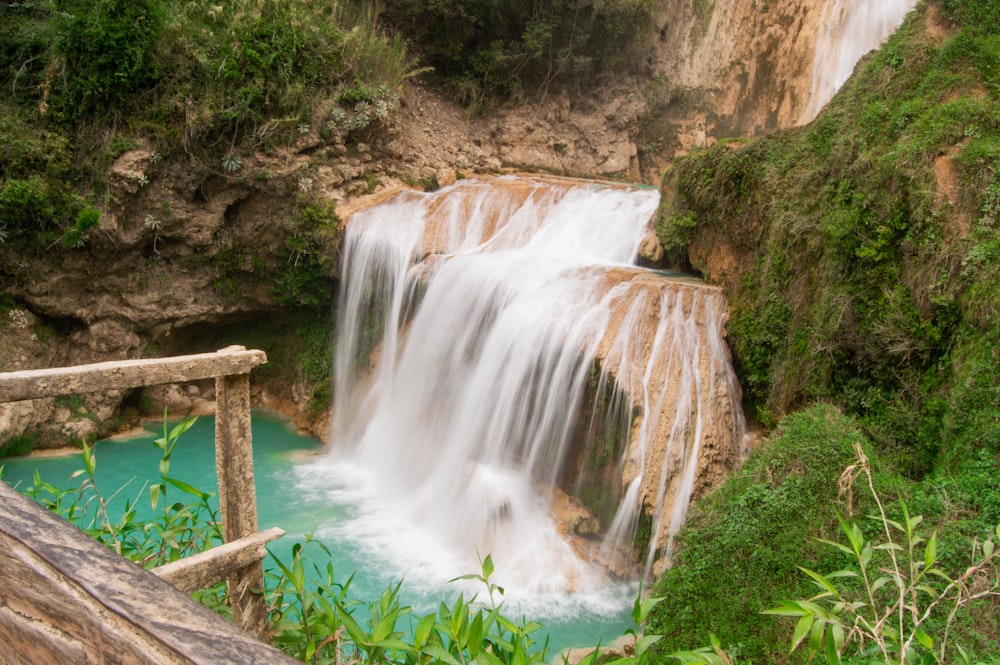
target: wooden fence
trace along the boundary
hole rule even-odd
[[[249,636],[268,638],[268,612],[262,595],[264,544],[284,534],[280,528],[258,533],[250,419],[249,372],[267,360],[263,351],[231,347],[212,353],[167,358],[108,362],[73,367],[0,373],[0,403],[5,402],[215,378],[217,399],[215,446],[224,545],[149,572],[114,554],[72,526],[0,482],[0,655],[10,648],[10,663],[274,663],[297,662]],[[183,593],[210,586],[226,578],[234,622],[245,634]]]

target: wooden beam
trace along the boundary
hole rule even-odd
[[[258,523],[252,447],[249,374],[216,377],[216,465],[224,542],[232,542],[258,532]],[[244,630],[265,640],[268,630],[268,613],[263,593],[263,573],[260,561],[232,573],[228,580],[230,602],[235,623]]]
[[[274,527],[266,531],[254,534],[153,569],[152,572],[183,592],[191,592],[209,587],[224,580],[238,569],[259,563],[267,556],[265,545],[285,535],[281,528]]]
[[[232,346],[216,352],[158,359],[127,360],[106,362],[70,367],[0,373],[0,403],[38,398],[149,386],[170,383],[178,383],[229,375],[246,374],[252,369],[266,362],[265,352],[258,350],[248,350],[241,346]]]
[[[73,526],[0,481],[0,662],[28,665],[50,665],[54,663],[117,663],[133,665],[294,665],[295,660],[243,632],[152,573],[115,554]]]

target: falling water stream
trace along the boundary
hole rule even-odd
[[[420,613],[433,612],[440,598],[463,591],[483,594],[482,586],[448,581],[478,571],[480,558],[491,555],[508,615],[543,621],[557,647],[592,644],[622,634],[640,580],[669,558],[670,545],[692,497],[714,485],[744,454],[745,432],[739,393],[723,337],[725,305],[721,292],[695,279],[636,267],[637,254],[658,206],[657,190],[556,179],[502,177],[462,181],[433,193],[402,192],[358,210],[348,220],[335,356],[335,409],[331,448],[307,460],[290,460],[270,452],[304,446],[255,418],[254,442],[262,526],[276,524],[290,532],[278,552],[309,531],[330,549],[339,580],[355,572],[354,595],[374,599],[386,585],[403,579],[406,601]],[[111,490],[145,467],[155,478],[155,448],[107,443],[98,447],[99,468]],[[188,434],[174,469],[186,482],[211,490],[211,423],[207,419]],[[11,463],[8,477],[30,484],[33,460]],[[70,459],[57,476],[80,466]],[[142,466],[132,452],[151,456]]]
[[[477,560],[491,554],[509,605],[532,608],[622,602],[610,580],[636,580],[666,553],[694,492],[712,482],[712,469],[725,468],[741,456],[745,431],[738,393],[722,334],[725,313],[722,293],[697,281],[634,267],[637,253],[659,203],[656,190],[547,179],[506,177],[463,181],[433,193],[404,192],[355,212],[348,221],[336,345],[333,444],[328,455],[300,470],[304,491],[325,493],[331,501],[352,506],[351,517],[332,527],[338,538],[350,540],[374,560],[413,581],[432,585],[477,568]],[[589,495],[602,482],[606,516],[569,524],[559,512],[585,505],[569,495]],[[633,562],[628,553],[645,514],[648,545]],[[611,418],[621,427],[600,427]],[[602,389],[608,400],[593,399]]]
[[[816,43],[813,67],[812,89],[804,121],[811,121],[849,78],[856,64],[865,54],[879,46],[901,23],[906,14],[917,5],[916,0],[825,0],[819,35]]]

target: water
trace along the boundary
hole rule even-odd
[[[809,103],[803,121],[810,122],[828,102],[851,75],[856,64],[865,54],[876,48],[898,28],[906,14],[917,5],[916,0],[826,0],[814,57],[812,90]]]
[[[510,608],[551,617],[576,616],[584,612],[618,616],[627,609],[636,583],[668,551],[694,490],[707,474],[702,448],[733,464],[741,456],[745,430],[736,383],[721,334],[726,312],[721,293],[704,285],[635,268],[636,254],[658,204],[657,191],[527,178],[462,181],[432,194],[406,192],[355,213],[348,222],[335,367],[335,413],[331,454],[299,470],[304,491],[326,494],[330,502],[354,506],[351,518],[333,527],[331,537],[355,542],[373,561],[432,589],[490,553]],[[557,515],[565,493],[593,490],[599,484],[610,488],[601,501],[609,509],[599,534],[569,532]],[[631,565],[625,558],[644,511],[651,515],[649,550]],[[600,415],[586,410],[595,386],[608,387],[614,407]],[[596,448],[595,421],[618,418],[622,437],[605,436]]]
[[[436,610],[439,600],[455,597],[460,589],[445,583],[432,588],[409,583],[401,572],[372,565],[370,558],[353,543],[336,537],[336,524],[344,520],[351,510],[349,505],[328,502],[325,494],[291,490],[299,481],[300,470],[323,448],[318,440],[298,435],[284,418],[265,412],[254,412],[252,424],[259,519],[261,530],[278,525],[288,534],[267,547],[284,561],[290,560],[292,546],[312,533],[330,549],[337,581],[344,582],[354,573],[351,596],[368,602],[379,597],[386,586],[404,579],[402,599],[423,614]],[[162,433],[162,425],[150,424],[142,435],[99,442],[96,447],[96,481],[104,496],[122,488],[113,501],[112,513],[123,510],[125,500],[133,501],[140,515],[150,516],[147,484],[158,481],[159,450],[150,442]],[[203,491],[217,491],[214,461],[214,418],[203,417],[179,440],[172,462],[171,475]],[[594,643],[598,639],[609,640],[621,634],[628,627],[627,614],[617,606],[611,615],[590,611],[547,617],[542,614],[527,617],[542,620],[552,639],[553,649]],[[2,461],[5,482],[22,490],[32,483],[36,467],[42,479],[62,488],[78,487],[80,479],[70,480],[71,474],[84,467],[80,454],[59,457],[8,459]],[[312,558],[325,567],[324,554],[314,548]],[[622,588],[625,601],[633,590]],[[471,573],[479,570],[463,570],[457,574]]]
[[[291,534],[280,547],[309,531],[331,548],[339,575],[358,571],[352,587],[357,598],[375,599],[387,585],[403,578],[407,601],[420,613],[433,612],[442,596],[482,592],[478,585],[448,581],[480,570],[480,560],[490,554],[508,615],[540,621],[553,633],[553,648],[604,643],[623,633],[640,582],[669,560],[672,542],[694,493],[707,491],[741,460],[747,442],[739,392],[723,336],[725,305],[721,292],[698,281],[637,268],[633,263],[658,205],[658,191],[551,179],[506,177],[463,181],[433,193],[405,192],[354,213],[347,225],[335,360],[334,419],[331,450],[304,462],[289,457],[288,433],[254,431],[261,527],[279,525]],[[196,486],[213,487],[211,447],[203,442],[177,453]],[[98,467],[122,465],[108,484],[123,483],[139,462],[128,461],[136,445],[106,443]],[[156,471],[154,447],[147,448],[150,472]]]

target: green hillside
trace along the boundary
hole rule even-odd
[[[985,539],[1000,521],[1000,13],[1000,5],[990,0],[948,0],[922,3],[893,38],[859,64],[847,85],[811,125],[754,141],[725,143],[678,161],[664,179],[659,233],[669,253],[726,286],[730,305],[728,333],[749,416],[765,427],[780,426],[750,458],[745,470],[694,510],[674,563],[656,588],[668,598],[658,609],[656,628],[668,635],[667,649],[705,643],[712,630],[752,662],[781,662],[793,623],[757,614],[782,599],[802,598],[816,591],[795,565],[832,569],[811,537],[836,538],[835,510],[847,512],[836,494],[838,473],[854,461],[845,436],[871,450],[886,499],[903,498],[938,529],[956,571],[967,561],[969,539]],[[996,598],[991,605],[977,606],[966,637],[980,648],[998,654]],[[809,461],[820,452],[840,458],[823,464]]]

